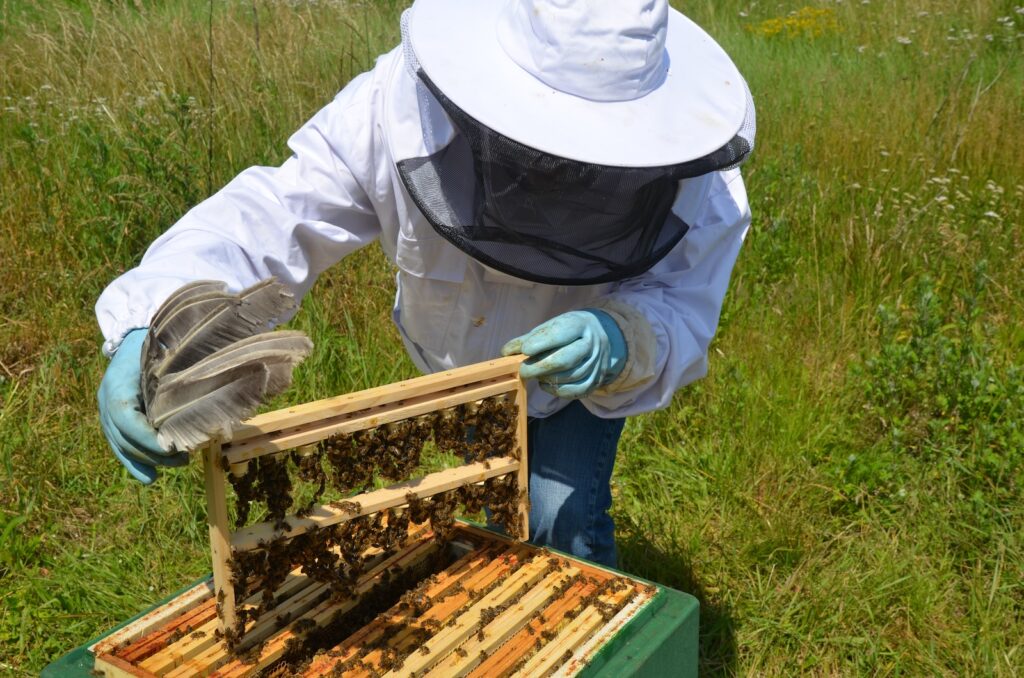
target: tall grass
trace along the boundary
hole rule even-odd
[[[1024,9],[1010,2],[749,3],[685,2],[681,7],[725,45],[748,78],[759,107],[758,149],[744,172],[756,220],[734,275],[707,379],[681,392],[670,410],[630,420],[615,473],[615,508],[624,567],[701,597],[703,670],[753,674],[832,673],[1016,674],[1024,663],[1022,478],[1024,401],[1022,306],[1024,153]],[[130,481],[110,455],[96,425],[94,393],[104,367],[91,306],[108,281],[138,260],[148,243],[187,209],[248,165],[280,163],[289,133],[396,41],[400,4],[243,0],[210,2],[69,2],[45,4],[0,0],[0,452],[0,673],[25,674],[208,570],[201,490],[195,468],[170,472],[149,489]],[[319,350],[303,367],[290,398],[299,401],[398,379],[414,373],[387,321],[393,274],[375,246],[347,260],[320,280],[295,323],[311,333]]]

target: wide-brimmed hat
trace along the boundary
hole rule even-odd
[[[486,127],[523,144],[552,155],[599,165],[626,167],[655,167],[688,163],[709,156],[741,136],[753,146],[754,108],[745,82],[729,56],[704,30],[660,0],[416,0],[408,20],[408,38],[420,68],[452,103]]]

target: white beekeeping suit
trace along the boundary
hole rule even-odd
[[[622,417],[667,406],[675,390],[705,374],[707,348],[716,328],[729,277],[751,218],[736,156],[714,162],[713,152],[739,136],[753,148],[753,111],[743,79],[713,41],[677,12],[669,16],[665,64],[626,83],[588,76],[586,55],[574,60],[572,40],[565,41],[569,56],[553,66],[542,52],[515,39],[517,25],[530,22],[528,2],[513,2],[505,10],[500,36],[464,36],[468,50],[501,50],[507,55],[501,73],[487,69],[487,58],[465,60],[464,71],[448,78],[440,45],[430,40],[431,17],[419,8],[442,0],[420,0],[404,21],[403,46],[380,57],[371,71],[355,78],[288,141],[293,154],[281,167],[251,167],[188,213],[151,245],[140,264],[111,283],[95,306],[108,353],[114,352],[127,331],[146,327],[158,306],[183,283],[198,279],[224,280],[237,290],[274,275],[302,297],[321,272],[376,239],[397,271],[393,317],[412,359],[422,371],[436,371],[496,357],[505,342],[564,312],[587,307],[605,310],[622,325],[629,350],[627,364],[615,381],[581,399],[587,410],[601,417]],[[495,110],[483,128],[505,133],[510,120],[521,119],[525,130],[517,139],[544,151],[596,165],[664,166],[706,161],[704,167],[727,167],[678,179],[669,217],[686,226],[666,254],[625,278],[578,285],[565,270],[537,275],[547,283],[508,273],[530,257],[501,262],[484,253],[472,256],[426,217],[407,182],[398,169],[403,160],[434,157],[462,134],[435,94],[442,93],[471,116],[482,117],[477,99],[520,87],[516,110]],[[694,113],[683,100],[664,124],[680,126],[639,144],[633,137],[645,133],[642,104],[681,81],[711,103]],[[531,415],[545,417],[568,403],[533,385],[529,397]],[[685,74],[686,54],[671,55],[675,40],[690,50],[706,50],[717,62]],[[603,106],[616,110],[603,130],[588,122],[587,111]],[[559,24],[526,27],[555,45]],[[670,131],[701,143],[705,148],[678,150]],[[496,2],[462,4],[463,12],[487,11]],[[560,123],[554,110],[569,98],[572,102]],[[463,183],[467,196],[476,190],[469,172]],[[620,161],[626,153],[636,154],[633,162]],[[588,225],[581,219],[575,237]]]

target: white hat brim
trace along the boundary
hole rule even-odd
[[[538,150],[558,156],[601,165],[628,167],[649,167],[673,165],[699,159],[715,151],[733,139],[743,124],[747,105],[746,87],[738,70],[726,53],[708,34],[682,14],[670,8],[665,47],[670,61],[667,76],[653,92],[630,101],[596,101],[564,93],[542,82],[512,60],[500,45],[497,34],[499,17],[505,5],[505,0],[416,0],[409,21],[409,39],[419,64],[434,84],[459,108],[490,129]]]

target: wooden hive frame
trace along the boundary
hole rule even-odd
[[[521,538],[525,540],[529,533],[528,515],[527,404],[525,385],[518,372],[523,356],[513,356],[270,412],[250,419],[237,430],[229,444],[214,440],[202,451],[203,458],[214,589],[223,634],[236,625],[236,604],[229,563],[234,554],[260,548],[275,539],[294,537],[311,530],[328,527],[366,515],[407,505],[411,498],[422,499],[466,485],[478,483],[499,476],[514,474],[520,491],[517,511]],[[267,521],[232,531],[229,519],[226,485],[227,473],[238,473],[253,459],[310,445],[340,434],[344,435],[501,395],[512,398],[517,411],[513,455],[473,462],[347,498],[344,503],[314,505],[311,511],[289,515],[283,523]]]

